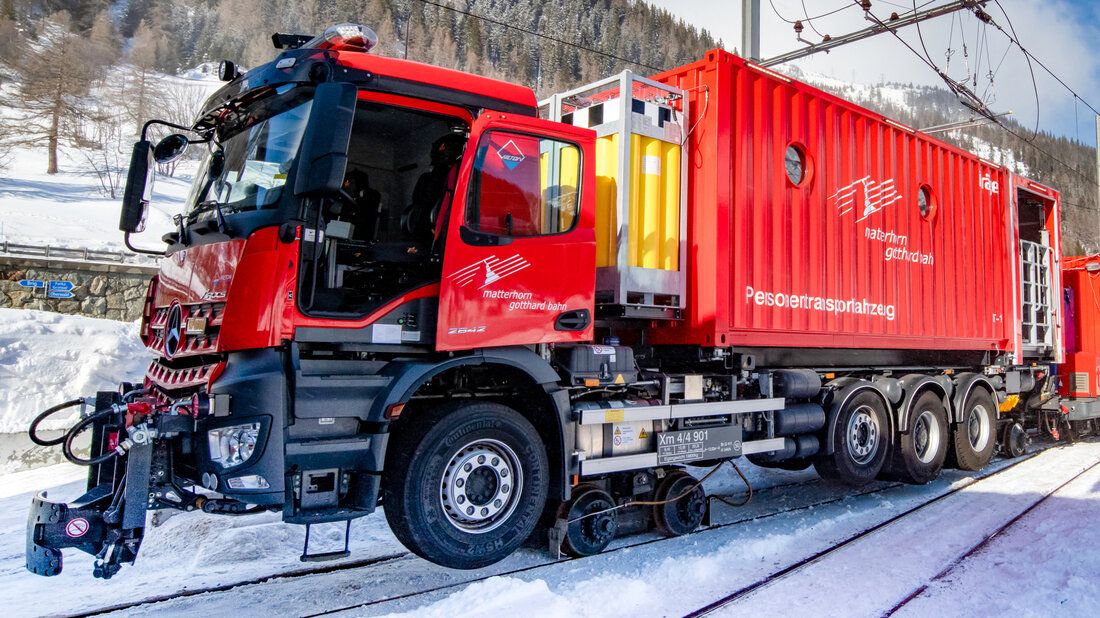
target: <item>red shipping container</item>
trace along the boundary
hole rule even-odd
[[[724,52],[712,51],[701,61],[655,76],[655,80],[686,90],[690,101],[688,225],[689,286],[684,321],[654,326],[654,343],[732,346],[1014,351],[1018,341],[1018,236],[1009,174],[994,164],[841,99]],[[1055,257],[1060,254],[1057,234],[1051,235]],[[1055,197],[1052,221],[1058,222]]]

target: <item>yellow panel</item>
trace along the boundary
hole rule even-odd
[[[547,220],[547,198],[550,180],[549,162],[550,156],[550,152],[541,152],[539,156],[540,172],[540,196],[541,194],[539,220],[537,224],[540,231]]]
[[[595,229],[597,248],[597,267],[614,266],[616,262],[615,240],[616,226],[616,203],[618,187],[617,175],[618,171],[618,135],[614,134],[597,139],[595,156],[596,172],[596,210]]]
[[[559,231],[569,230],[572,226],[576,215],[576,207],[578,195],[580,163],[578,150],[574,147],[569,146],[561,149],[560,162],[561,177],[560,182],[561,195],[559,209]]]
[[[651,138],[642,138],[642,194],[639,201],[642,207],[641,251],[639,265],[646,268],[660,268],[661,233],[660,228],[663,197],[662,186],[662,141]]]
[[[642,136],[632,133],[630,148],[630,179],[629,186],[628,253],[628,266],[640,266],[643,247],[641,240],[643,232],[642,227],[642,217],[644,190],[642,183],[641,164]]]
[[[680,168],[681,146],[665,142],[663,146],[663,176],[662,180],[664,198],[661,237],[661,256],[659,268],[666,270],[678,270],[680,231],[679,225],[680,209]]]
[[[680,165],[681,149],[678,145],[635,134],[630,139],[628,197],[629,218],[626,239],[629,266],[675,270],[679,269]],[[614,266],[616,262],[616,201],[619,182],[617,177],[619,164],[618,135],[610,135],[598,139],[596,147],[597,193],[596,221],[597,267]]]

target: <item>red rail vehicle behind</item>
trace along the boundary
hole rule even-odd
[[[75,547],[97,556],[95,575],[107,578],[137,557],[149,507],[232,514],[274,510],[294,524],[349,521],[381,507],[399,540],[421,557],[455,568],[478,568],[503,558],[543,529],[553,550],[580,556],[600,552],[615,536],[655,527],[669,536],[691,532],[705,517],[707,498],[684,466],[712,466],[744,456],[759,465],[817,469],[823,477],[858,487],[880,477],[925,484],[946,464],[973,471],[987,464],[999,439],[1011,455],[1026,447],[1025,424],[1041,420],[1054,430],[1092,417],[1063,415],[1051,367],[1063,359],[1058,193],[884,117],[723,52],[649,79],[626,73],[536,102],[530,90],[471,75],[368,54],[375,35],[361,26],[341,25],[316,38],[276,34],[276,61],[242,75],[224,64],[227,86],[208,100],[195,124],[157,144],[137,143],[119,227],[128,234],[140,231],[153,162],[170,160],[189,146],[207,153],[147,296],[141,336],[157,357],[140,383],[95,395],[84,418],[60,441],[69,460],[90,466],[88,493],[70,505],[35,497],[28,526],[27,567],[44,576],[61,572],[61,548]],[[75,455],[72,440],[87,428],[92,432],[92,457]],[[1084,363],[1091,339],[1076,348],[1070,363]]]

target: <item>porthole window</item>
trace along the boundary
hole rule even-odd
[[[931,189],[928,185],[923,185],[918,189],[917,203],[919,211],[922,217],[927,220],[931,220],[936,215],[937,205]]]
[[[808,161],[804,150],[800,145],[792,143],[786,148],[784,164],[787,176],[789,180],[793,185],[798,186],[802,185],[808,180],[809,174]]]

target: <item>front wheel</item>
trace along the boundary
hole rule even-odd
[[[535,528],[544,507],[548,491],[549,468],[545,449],[535,427],[517,412],[500,404],[471,401],[444,405],[418,418],[409,418],[390,441],[382,484],[384,512],[393,532],[408,549],[427,560],[450,568],[471,569],[483,567],[501,560],[519,547]]]

